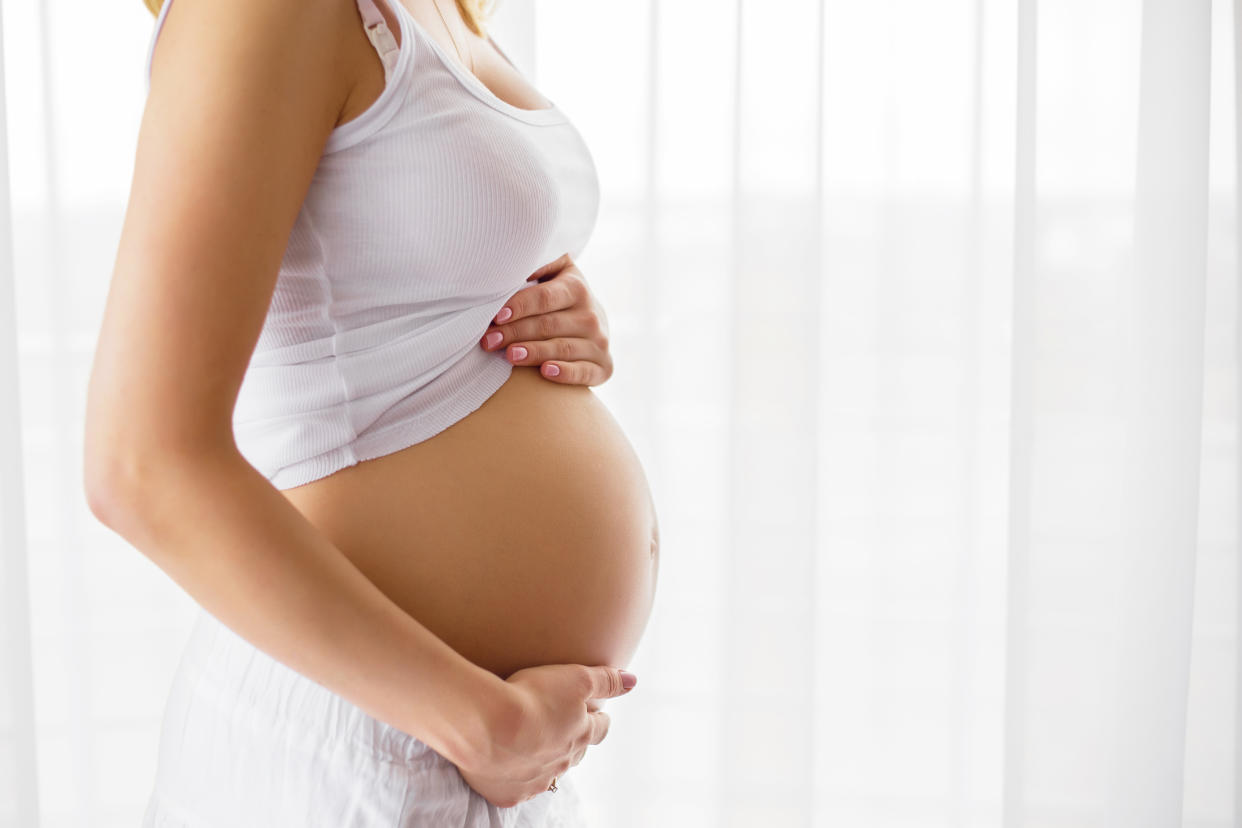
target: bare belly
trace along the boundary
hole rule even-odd
[[[638,458],[614,418],[588,387],[556,384],[539,376],[537,367],[515,366],[508,381],[476,411],[431,439],[391,454],[363,462],[282,493],[390,598],[466,658],[503,678],[522,667],[555,663],[626,666],[647,624],[657,580],[657,520],[649,488]]]

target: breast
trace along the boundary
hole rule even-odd
[[[379,303],[388,306],[443,301],[461,302],[490,297],[521,284],[527,275],[564,254],[578,259],[594,230],[601,196],[594,161],[581,135],[571,122],[540,126],[528,125],[483,106],[482,111],[444,107],[426,110],[412,106],[399,112],[385,128],[362,144],[322,156],[298,219],[318,237],[317,258],[333,284],[334,311],[343,317],[368,312]],[[474,101],[467,96],[455,105]]]
[[[653,500],[639,459],[610,412],[588,387],[559,385],[540,377],[537,368],[518,366],[501,388],[474,412],[432,438],[282,493],[397,604],[470,660],[502,677],[524,667],[551,663],[627,665],[646,625],[654,595],[658,565],[658,527]]]

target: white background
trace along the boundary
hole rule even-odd
[[[1238,553],[1236,18],[1226,0],[815,0],[613,3],[501,0],[495,37],[583,133],[599,167],[604,205],[580,266],[610,314],[616,375],[599,389],[643,458],[661,515],[662,563],[655,611],[634,663],[640,689],[609,708],[614,728],[574,772],[600,826],[832,825],[864,828],[1234,826],[1237,771]],[[12,274],[0,265],[0,346],[0,484],[1,541],[0,826],[135,826],[150,788],[163,702],[195,605],[166,575],[89,515],[80,485],[84,392],[130,182],[152,18],[139,1],[2,0],[9,182],[12,190]]]

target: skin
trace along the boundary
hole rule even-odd
[[[92,513],[163,569],[204,608],[257,647],[384,721],[421,739],[457,765],[474,787],[496,805],[510,805],[541,793],[608,733],[609,717],[590,702],[625,693],[616,661],[534,661],[503,678],[450,646],[353,560],[383,560],[346,548],[243,459],[230,425],[237,395],[269,305],[287,240],[331,130],[337,125],[364,71],[383,76],[377,57],[361,31],[355,6],[339,0],[178,0],[168,15],[154,55],[151,87],[139,132],[132,186],[88,387],[83,486]],[[518,367],[484,413],[456,423],[459,436],[496,414],[508,421],[524,405],[538,401],[563,434],[592,434],[580,453],[609,449],[621,475],[635,473],[587,387],[550,381],[533,367]],[[647,564],[646,513],[626,507],[634,537],[631,575]],[[452,437],[436,437],[406,457],[448,446]],[[636,590],[638,605],[623,607],[638,623],[645,594]],[[572,650],[553,627],[543,641]],[[528,528],[536,540],[548,527],[533,521]],[[500,433],[489,430],[469,445],[482,445]],[[569,312],[571,305],[513,321]],[[413,472],[393,457],[386,470]],[[631,643],[628,638],[605,643],[619,652]],[[537,468],[549,460],[533,453],[525,460]],[[641,498],[645,490],[632,485],[618,491]],[[570,282],[563,267],[547,284]]]

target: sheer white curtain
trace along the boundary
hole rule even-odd
[[[539,87],[570,114],[594,152],[604,192],[599,225],[579,264],[609,310],[617,373],[599,389],[643,457],[659,507],[663,547],[656,611],[634,663],[640,689],[614,708],[611,735],[575,769],[598,826],[1238,827],[1239,659],[1239,260],[1237,90],[1241,0],[747,0],[580,4],[564,0],[499,0],[496,35]],[[80,487],[84,389],[126,200],[142,97],[141,64],[152,21],[139,1],[0,0],[6,124],[0,142],[0,270],[0,826],[135,826],[150,786],[160,713],[194,605],[164,574],[89,516]]]

